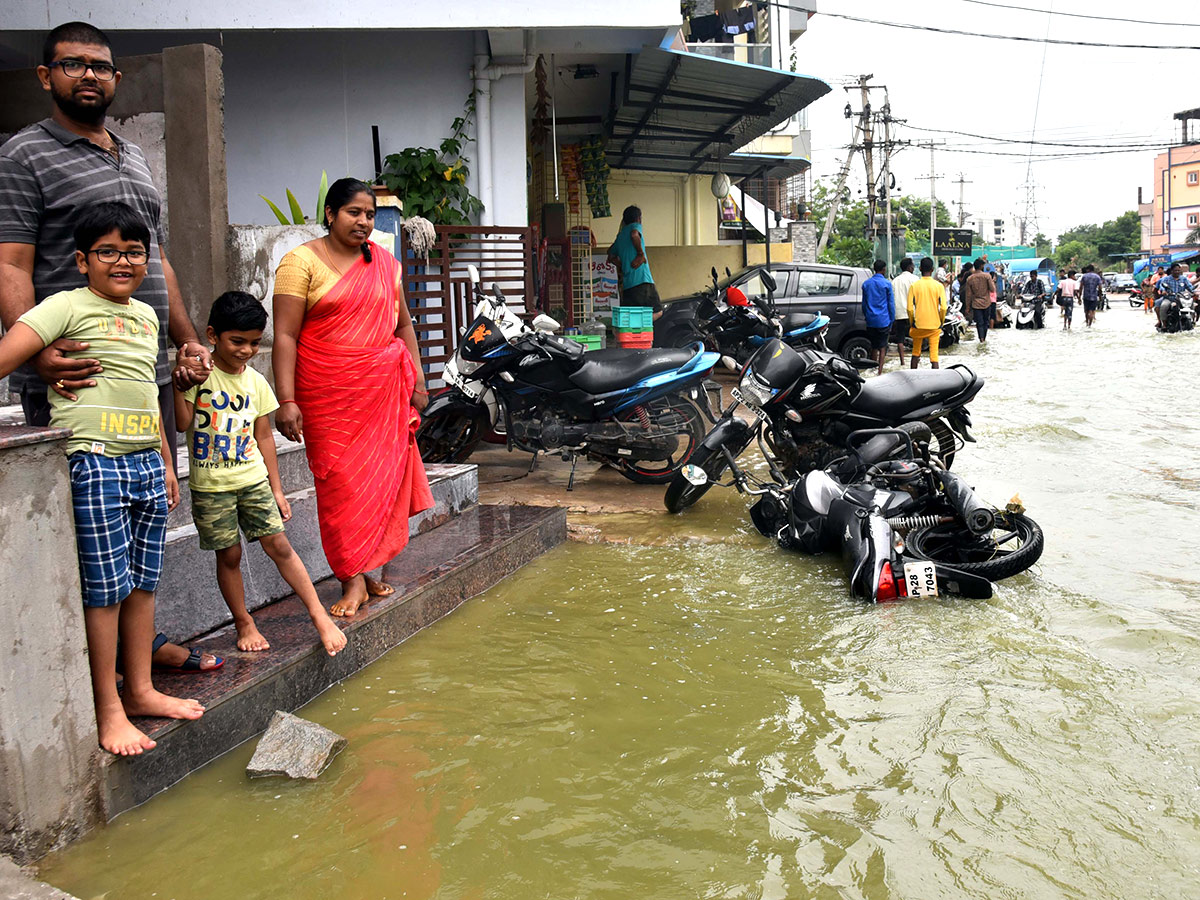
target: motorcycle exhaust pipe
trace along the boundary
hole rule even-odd
[[[983,534],[993,529],[995,522],[995,512],[980,501],[972,489],[962,478],[947,471],[941,471],[940,476],[946,496],[952,506],[959,514],[970,531],[975,534]]]

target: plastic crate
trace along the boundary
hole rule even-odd
[[[616,338],[619,346],[629,348],[651,348],[653,341],[653,331],[617,331]]]
[[[653,309],[649,307],[625,307],[619,306],[612,309],[613,318],[612,323],[616,330],[628,332],[653,329]]]
[[[572,339],[584,345],[585,350],[596,350],[604,348],[604,336],[591,334],[579,334],[577,335],[571,335]]]

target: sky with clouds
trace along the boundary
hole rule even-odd
[[[860,110],[857,76],[871,73],[875,85],[886,85],[893,116],[908,121],[894,136],[914,142],[945,142],[934,152],[938,195],[957,217],[960,173],[969,183],[963,187],[967,214],[1016,217],[1024,215],[1030,146],[936,132],[957,131],[992,137],[1092,145],[1163,144],[1178,140],[1179,124],[1171,118],[1176,111],[1200,107],[1196,73],[1200,50],[1133,49],[1129,44],[1200,46],[1200,0],[1144,0],[1136,5],[1103,0],[937,0],[902,4],[889,0],[821,0],[805,34],[796,44],[798,72],[827,80],[834,90],[809,108],[814,178],[833,184],[851,139],[851,125],[842,114],[847,101]],[[1104,222],[1136,207],[1139,185],[1150,199],[1154,150],[1037,159],[1041,156],[1093,152],[1087,148],[1036,146],[1032,167],[1038,228],[1052,238],[1076,224]],[[909,145],[892,156],[899,193],[929,195],[930,150]],[[970,33],[965,35],[896,28],[837,17],[841,15]],[[860,155],[852,169],[851,191],[856,198],[865,181]],[[1043,39],[1082,42],[1085,46],[1048,44]],[[1105,21],[1066,14],[1106,17],[1137,21]],[[1038,38],[1034,43],[987,36]],[[872,105],[882,104],[882,91],[876,91]],[[1200,121],[1192,125],[1200,138]]]

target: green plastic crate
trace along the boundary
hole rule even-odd
[[[595,334],[579,334],[570,336],[572,339],[584,345],[585,350],[594,350],[603,349],[604,345],[604,336]]]

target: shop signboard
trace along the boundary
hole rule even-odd
[[[1168,253],[1164,254],[1154,254],[1149,257],[1149,265],[1153,267],[1163,266],[1164,268],[1170,266],[1172,262],[1172,254]]]
[[[933,255],[966,257],[971,255],[972,241],[975,236],[974,231],[970,229],[946,228],[935,228],[933,236]]]

